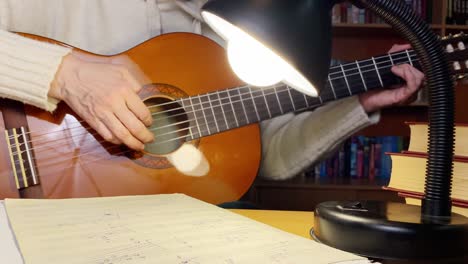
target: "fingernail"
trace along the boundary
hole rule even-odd
[[[151,126],[153,122],[153,120],[150,116],[146,121],[147,126]]]

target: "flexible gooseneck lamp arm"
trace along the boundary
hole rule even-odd
[[[409,41],[416,52],[426,77],[430,98],[429,131],[429,156],[426,169],[425,193],[422,204],[422,217],[441,217],[451,216],[451,201],[450,196],[451,190],[452,164],[454,139],[454,95],[453,82],[450,76],[449,67],[442,48],[437,37],[423,20],[414,15],[404,1],[386,0],[353,0],[354,3],[372,11],[383,19],[407,40]]]

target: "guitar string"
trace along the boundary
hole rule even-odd
[[[189,135],[185,135],[183,136],[178,138],[174,138],[168,141],[164,142],[157,142],[156,145],[164,144],[168,142],[180,139],[187,138],[188,136]],[[202,134],[208,131],[208,125],[216,122],[220,122],[219,121],[217,118],[211,122],[208,122],[206,125],[207,130],[202,128],[203,132]],[[318,103],[312,106],[312,107],[321,105],[321,103]],[[114,145],[114,146],[110,148],[119,147],[121,147],[118,145]],[[376,85],[379,82],[376,78],[375,81]],[[77,156],[82,156],[87,153],[84,153]],[[234,123],[235,122],[230,122],[229,124],[233,125]],[[307,107],[306,107],[303,109],[311,108],[311,106]],[[187,128],[185,128],[185,130],[190,129],[189,127]],[[106,142],[104,141],[99,141],[102,142]],[[133,150],[129,150],[127,151],[131,151]],[[76,155],[75,158],[77,157]],[[301,108],[300,110],[302,110]],[[174,132],[173,130],[172,132]],[[108,147],[107,149],[109,149]]]
[[[75,160],[77,159],[75,158],[86,156],[88,156],[97,150],[92,150],[73,157],[71,158]],[[164,144],[170,141],[173,141],[179,139],[183,139],[183,138],[187,139],[188,135],[184,135],[184,136],[176,138],[163,142],[159,142],[155,143],[155,145]],[[99,150],[106,151],[110,151],[110,149],[114,149],[120,147],[120,145],[114,145],[110,147],[102,147],[105,149],[96,149]],[[118,155],[122,154],[133,151],[129,149],[127,149],[127,150],[116,153],[112,153],[111,155]],[[53,162],[54,164],[63,162],[71,159],[67,158],[66,159],[59,161],[55,161]],[[49,164],[43,164],[40,168],[44,168],[44,166],[50,166],[54,165],[51,163],[47,163]],[[375,83],[379,83],[380,82],[376,79],[375,78]],[[322,104],[320,103],[317,104],[313,106],[319,106]],[[208,126],[207,125],[207,130],[203,130],[204,133],[208,130]],[[305,109],[310,108],[311,106],[307,107],[303,108]],[[218,122],[216,121],[212,121],[214,122],[209,122],[211,123]],[[189,129],[190,128],[185,128],[185,130]],[[20,162],[16,162],[17,165]],[[79,163],[82,165],[85,163]],[[91,161],[89,162],[95,162],[93,161],[95,160]],[[229,124],[233,124],[235,123],[231,123]],[[102,158],[100,159],[104,159],[106,158]],[[50,159],[50,157],[47,158]],[[25,162],[24,160],[23,163]]]
[[[389,53],[369,59],[351,62],[350,63],[342,64],[343,67],[351,65],[356,65],[359,67],[347,69],[346,71],[352,71],[358,69],[362,69],[365,67],[373,67],[373,65],[366,65],[362,67],[359,66],[359,63],[387,57],[390,57],[390,62],[393,56],[403,55],[402,59],[405,59],[409,54],[407,53],[413,53],[410,55],[411,59],[415,54],[414,50],[410,49],[404,50],[399,52]],[[342,76],[331,80],[341,79],[345,78],[343,72],[339,70],[338,71],[329,73],[329,77],[333,74],[341,75]],[[149,107],[150,108],[155,107],[159,107],[166,104],[173,104],[174,101],[169,102]],[[92,128],[89,126],[79,126],[75,127],[65,129],[70,130],[76,128],[80,128],[84,127],[86,129]],[[65,131],[63,130],[58,130],[60,131],[49,132],[45,134],[40,135],[48,135],[53,133]],[[337,66],[334,66],[329,69],[341,68],[341,64]],[[25,134],[36,133],[38,131],[30,131]],[[239,89],[245,88],[250,86],[244,86],[236,88]],[[86,120],[77,120],[78,123],[82,123]],[[453,49],[453,51],[458,51],[459,49],[458,47]],[[219,92],[226,92],[229,90],[216,91]],[[348,77],[356,74],[350,74],[346,76]],[[166,111],[162,111],[155,114],[156,115]],[[174,111],[177,109],[170,109],[169,111]],[[396,58],[393,60],[397,60],[400,58]],[[10,139],[14,137],[11,135]],[[380,63],[376,63],[377,66]],[[257,90],[253,92],[258,92]],[[205,102],[201,102],[201,104]],[[360,73],[355,73],[358,74]]]
[[[388,53],[387,55],[383,55],[375,57],[374,58],[374,59],[378,59],[396,55],[397,56],[402,55],[402,59],[408,58],[407,57],[406,50],[404,51],[392,53]],[[369,71],[375,71],[374,68],[374,64],[371,65],[366,65],[361,67],[359,66],[355,68],[350,68],[346,71],[352,71],[358,69],[358,68],[363,69],[364,67],[368,67],[372,69]],[[362,63],[363,62],[372,61],[372,59],[367,59],[365,60],[350,62],[345,64],[341,64],[343,65],[343,67],[352,65],[356,65],[356,62]],[[328,75],[335,74],[339,74],[342,76],[337,78],[331,79],[332,80],[342,79],[343,75],[341,70],[339,70],[335,72],[332,72]],[[166,105],[173,103],[173,101],[165,103],[164,103],[152,106],[147,107],[149,108],[158,107]],[[243,85],[245,86],[236,87],[231,90],[246,88],[250,87],[247,85]],[[342,66],[340,65],[336,66],[334,66],[330,68],[330,70],[334,69],[338,69]],[[85,122],[85,120],[79,119],[76,122],[81,123]],[[37,133],[41,131],[30,131],[26,134],[33,133]],[[408,50],[408,52],[413,53],[414,53],[414,50]],[[412,54],[410,57],[416,57],[416,54]],[[226,90],[221,90],[221,92],[230,90],[228,89],[224,89]],[[385,63],[389,61],[383,61],[381,63]],[[376,65],[379,65],[380,63],[376,63]],[[197,96],[201,96],[199,95],[194,95]],[[46,134],[43,135],[47,135],[47,132]],[[352,75],[347,75],[350,76]],[[81,127],[83,126],[78,126]],[[86,127],[89,128],[91,127]]]
[[[101,160],[112,160],[112,159],[120,157],[115,155],[119,155],[127,153],[131,151],[133,151],[128,149],[123,151],[115,153],[111,153],[110,155],[112,155],[110,158],[106,157],[102,158],[102,157],[89,161],[85,162],[81,162],[78,164],[74,164],[70,166],[60,168],[60,170],[64,170],[65,169],[74,167],[79,165],[83,165]],[[106,148],[105,146],[104,149],[97,149],[97,150],[101,150],[106,152],[110,152],[110,149],[114,149],[120,147],[119,145],[114,145],[110,147]],[[88,156],[92,153],[96,151],[96,150],[93,150],[71,158],[75,161],[77,157],[84,156]],[[44,164],[40,167],[43,168],[48,166],[52,166],[52,162],[48,164]],[[53,163],[59,163],[70,160],[70,159],[66,159],[61,161],[56,161]],[[315,105],[317,106],[322,105],[319,103]],[[183,136],[185,137],[181,137],[178,139],[186,137],[187,139],[187,136]],[[374,80],[377,82],[378,84],[378,80]],[[162,143],[164,142],[159,142]],[[95,153],[98,154],[100,153]]]
[[[180,132],[182,130],[186,130],[191,128],[189,127],[184,129],[182,129],[174,132]],[[220,121],[218,120],[217,119],[215,115],[216,121],[210,122],[211,123]],[[161,144],[165,142],[160,142],[156,144]],[[167,132],[166,134],[164,134],[160,135],[160,136],[168,134]],[[186,137],[188,136],[183,136]]]
[[[80,157],[89,156],[92,154],[104,154],[110,152],[111,149],[115,149],[120,147],[120,145],[112,145],[114,146],[100,148],[83,153],[79,155],[74,156],[71,158],[66,158],[62,160],[51,162],[52,163],[41,164],[41,168],[45,168],[55,165],[53,164],[61,163],[66,161],[75,160]],[[63,170],[75,167],[79,165],[83,165],[91,163],[102,160],[110,160],[121,157],[122,155],[134,151],[129,149],[128,149],[115,153],[111,153],[109,157],[100,157],[96,159],[89,161],[84,162],[76,163],[67,167],[62,167],[57,169],[53,171]],[[187,136],[176,138],[171,140],[187,138]],[[376,84],[380,83],[378,79],[373,80]],[[30,170],[27,166],[24,171],[28,171]],[[322,104],[320,103],[313,106],[319,106]],[[158,144],[168,143],[166,142],[160,142]],[[105,153],[98,153],[99,150]],[[208,132],[206,129],[202,132]],[[49,161],[52,158],[47,157]],[[18,161],[14,163],[19,164]],[[312,105],[308,107],[313,107]]]
[[[149,130],[155,131],[159,129],[163,129],[168,127],[175,126],[186,123],[191,123],[189,122],[196,120],[194,119],[190,119],[188,120],[187,120],[161,127],[157,127]],[[36,147],[32,149],[36,150],[42,147],[48,147],[42,145],[50,142],[37,142],[40,140],[34,139],[36,140],[31,140],[26,142],[31,142],[35,141]],[[211,107],[204,108],[193,111],[192,112],[203,110],[211,110],[215,107],[221,107],[225,105],[228,105],[230,103],[224,104],[222,104],[220,99],[219,101],[220,105],[218,105]],[[85,135],[88,134],[95,135],[95,133],[85,132],[85,133],[77,135],[66,136],[66,137],[60,139],[58,140],[65,139],[75,136],[74,137]],[[181,114],[172,115],[164,118],[160,118],[159,120],[173,118],[174,116],[185,115],[185,113],[179,113]],[[264,97],[263,94],[262,95],[251,98],[247,98],[247,100],[252,100],[257,97]],[[234,113],[234,111],[225,111],[225,113]],[[265,109],[261,109],[264,111],[266,108],[268,111],[268,105],[265,105]],[[53,143],[59,143],[56,138]],[[201,119],[203,119],[203,117],[199,117],[201,118],[196,118],[197,121]],[[362,80],[358,80],[357,82],[362,84]],[[282,91],[278,91],[281,92],[288,92],[288,90],[284,90]],[[335,93],[338,94],[339,90],[336,90]],[[216,115],[209,115],[211,118]],[[158,136],[163,136],[167,134],[168,133],[160,135]],[[219,120],[216,120],[216,123],[219,123]],[[25,143],[19,143],[20,146]],[[342,89],[341,90],[345,91],[348,89]],[[265,96],[268,95],[272,95],[270,94],[264,94]],[[16,143],[11,145],[16,146]],[[240,101],[233,101],[236,102],[242,102]],[[14,154],[18,154],[16,151]],[[206,126],[206,122],[202,122],[205,123]],[[243,100],[245,99],[240,99]],[[203,102],[206,103],[208,102]],[[24,152],[26,151],[21,151]]]
[[[182,121],[168,125],[151,129],[149,130],[153,131],[179,125],[186,123],[190,123],[192,121],[197,120],[203,120],[203,117],[199,117],[201,118],[190,119]],[[37,138],[35,140],[31,140],[23,143],[23,142],[19,144],[20,146],[25,143],[35,142],[35,147],[32,149],[37,150],[45,147],[49,147],[52,145],[43,145],[50,143],[46,141],[41,143]],[[59,139],[54,139],[54,145],[60,144],[59,140],[69,139],[67,138],[82,136],[87,134],[96,135],[96,133],[92,132],[86,132],[76,135],[70,135],[63,137]],[[247,98],[247,100],[252,100],[259,97],[266,98],[267,95],[275,94],[279,94],[281,92],[289,92],[289,90],[285,90],[281,91],[276,91],[273,93],[261,93],[263,94],[258,96]],[[220,99],[218,100],[220,105],[214,105],[216,106],[199,109],[192,111],[193,112],[202,110],[211,110],[216,107],[224,108],[222,106],[231,105],[230,103],[222,104]],[[176,116],[186,115],[185,111],[184,113],[181,113],[157,119],[154,121],[163,120],[167,120]],[[260,104],[259,106],[263,107],[262,112],[267,112],[264,110],[269,110],[267,105]],[[340,90],[346,91],[346,89],[335,90],[335,94],[339,94]],[[236,113],[230,110],[223,113],[225,114]],[[158,136],[163,136],[169,134],[165,133]],[[242,99],[238,101],[232,101],[235,102],[240,102],[245,99]],[[358,80],[357,83],[362,83],[362,80]],[[212,117],[216,115],[209,114],[209,117]],[[297,95],[301,96],[302,100],[303,94],[297,94]],[[218,118],[215,122],[219,124]],[[323,97],[327,94],[324,94],[320,97]],[[12,154],[18,154],[16,151]],[[216,103],[216,100],[211,101]],[[16,143],[11,145],[16,146]],[[26,152],[25,150],[20,153]],[[208,101],[203,103],[209,103]],[[81,127],[85,130],[86,128]],[[206,122],[204,122],[206,126]],[[173,133],[173,131],[169,133]],[[191,127],[187,128],[190,129]],[[272,90],[275,88],[271,89]],[[341,97],[343,96],[338,96]],[[171,110],[174,111],[176,110]]]
[[[366,68],[372,68],[372,70],[366,71],[362,71],[363,73],[373,71],[375,71],[375,67],[374,64],[377,65],[384,63],[391,62],[392,59],[394,59],[393,56],[397,56],[401,55],[401,57],[396,59],[407,59],[408,55],[405,50],[400,52],[390,53],[381,56],[373,57],[376,61],[382,58],[388,58],[391,56],[392,58],[386,61],[382,61],[378,63],[374,63],[372,59],[368,59],[350,62],[330,67],[330,71],[334,69],[339,69],[334,72],[330,72],[328,75],[331,81],[335,80],[342,79],[344,75],[349,76],[355,75],[360,73],[350,74],[345,74],[348,72]],[[371,65],[358,66],[354,68],[347,68],[344,72],[341,70],[341,66],[345,67],[352,66],[363,63],[365,62],[371,62]],[[417,57],[417,56],[414,50],[408,50],[410,58]],[[170,102],[160,104],[158,105],[148,107],[150,108],[154,107],[158,107],[172,103]],[[235,88],[249,88],[252,86],[246,85],[239,87]],[[336,78],[332,77],[333,74],[340,75]],[[218,90],[221,92],[225,91],[229,91],[229,89],[224,90]],[[204,96],[202,95],[195,95],[198,96]],[[208,93],[214,93],[210,92]]]
[[[164,112],[169,112],[176,111],[179,109],[183,109],[183,107],[179,107],[179,108],[170,109],[166,111],[161,111]],[[217,95],[218,99],[217,99],[221,104],[220,108],[224,106],[221,102],[222,99],[220,97],[218,93]],[[67,130],[71,130],[76,128],[80,129],[79,128],[83,126],[78,126],[66,129]],[[183,115],[188,114],[184,112],[179,114],[173,115],[171,116]],[[209,97],[211,95],[207,94],[205,96],[207,97],[209,102],[208,103],[211,101]],[[200,102],[200,105],[203,105],[204,102],[199,98]],[[40,142],[42,143],[41,145],[49,143],[46,141],[44,142]],[[159,114],[163,114],[160,112],[157,113],[152,115],[154,116]],[[89,129],[91,127],[87,126],[84,126],[85,129]],[[169,102],[170,104],[174,104],[177,102],[171,101],[173,102]],[[256,93],[263,92],[261,91],[253,91]],[[244,100],[241,95],[239,100]],[[195,105],[191,105],[192,109],[196,109],[193,106]],[[71,137],[69,136],[65,136],[65,139]],[[52,133],[61,132],[59,131],[54,131]],[[41,139],[35,138],[36,142],[37,141]],[[158,119],[154,120],[153,121],[153,122],[158,121]],[[343,76],[342,78],[346,78],[343,73]],[[188,120],[187,122],[194,121],[192,120]],[[399,60],[399,58],[395,58],[395,60]],[[51,133],[49,133],[45,135],[50,135]],[[184,99],[182,97],[182,103]],[[203,111],[204,109],[205,108],[200,109]],[[91,134],[95,134],[93,131]],[[10,139],[14,137],[10,136]],[[195,110],[193,112],[197,111],[199,110]],[[79,135],[74,135],[77,136],[81,136]],[[252,94],[252,92],[248,91]],[[212,102],[216,102],[216,99],[215,101]],[[23,144],[23,143],[24,142],[20,143]],[[348,78],[350,77],[349,75]],[[337,92],[336,90],[335,93]]]
[[[200,103],[198,104],[188,105],[194,109],[194,106],[198,106],[204,104],[215,103],[219,102],[221,104],[215,107],[221,107],[227,104],[222,104],[220,101],[224,99],[227,100],[226,98],[222,98],[217,94],[218,99],[211,100],[209,97],[207,102],[201,101],[199,97]],[[242,97],[242,95],[251,94],[250,91],[246,93],[237,95],[233,95],[232,97],[239,96],[240,101],[232,101],[232,103],[239,102],[243,100],[254,99],[256,98],[265,96],[271,94],[264,94],[264,91],[252,91],[252,93],[261,93],[262,95],[244,99]],[[55,131],[35,136],[37,142],[37,137],[65,131],[66,130],[72,130],[76,128],[81,128],[88,129],[92,127],[86,126],[77,126],[75,127],[69,128],[62,130]],[[151,116],[154,116],[168,112],[171,112],[184,109],[184,107],[178,107],[180,108],[175,108],[164,111],[158,112]],[[359,72],[354,74],[350,74],[346,76],[342,75],[342,78],[337,78],[334,80],[339,79],[349,78],[353,75],[361,74]],[[177,104],[177,100],[189,100],[185,98],[181,98],[174,101],[169,102],[164,104]],[[199,109],[192,111],[193,112],[202,110],[212,109],[210,106],[206,108]],[[191,112],[184,112],[171,116],[173,117],[179,115],[184,115]],[[397,58],[393,59],[393,61],[397,61],[401,59],[405,59],[406,55],[405,57]],[[285,91],[288,91],[289,87],[287,85],[283,85],[281,88],[287,87]],[[361,73],[372,72],[376,70],[371,70],[369,71],[361,71]],[[30,131],[25,134],[33,133],[37,133],[37,131]],[[239,90],[246,87],[240,87],[232,89],[234,90],[236,89]],[[200,95],[207,97],[211,94]],[[272,90],[277,88],[275,87],[273,88],[266,88]],[[339,92],[339,90],[334,90],[335,93]],[[388,61],[384,62],[379,63],[381,64],[389,62]],[[399,62],[395,64],[401,64],[404,62]],[[154,122],[160,119],[156,119],[152,121]],[[11,139],[15,136],[11,136],[9,138]],[[384,70],[382,66],[380,70]],[[353,69],[348,69],[349,72]],[[83,121],[77,121],[80,123]],[[160,106],[159,104],[155,106]],[[27,142],[32,142],[31,140]]]

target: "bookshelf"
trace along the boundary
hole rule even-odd
[[[247,201],[254,204],[262,209],[277,210],[313,211],[319,203],[332,200],[376,200],[383,201],[404,202],[404,198],[398,196],[396,192],[387,190],[383,190],[381,186],[386,183],[380,180],[370,181],[366,179],[323,179],[317,180],[313,178],[301,177],[297,177],[292,179],[284,181],[276,181],[257,179],[249,190],[242,198],[243,201]]]
[[[272,181],[257,179],[242,199],[254,203],[263,209],[290,210],[314,210],[318,203],[329,200],[347,200],[364,199],[404,202],[404,200],[395,193],[381,188],[387,182],[378,179],[371,181],[364,179],[332,179],[324,180],[297,176],[296,178],[286,181]],[[351,61],[364,59],[386,53],[393,43],[407,43],[389,25],[377,23],[334,23],[333,30],[333,41],[332,54],[333,58],[344,61]],[[381,111],[381,120],[378,124],[368,127],[357,133],[357,135],[372,136],[389,136],[387,135],[409,137],[411,131],[404,121],[428,121],[428,106],[415,104],[410,106],[392,107]],[[454,25],[446,23],[447,7],[450,0],[432,0],[432,11],[427,14],[432,14],[430,26],[438,36],[443,36],[463,32],[468,33],[468,25]],[[465,104],[468,100],[468,81],[456,83],[455,121],[459,123],[468,123],[468,108]]]

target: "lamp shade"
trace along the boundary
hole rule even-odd
[[[320,90],[324,85],[328,74],[331,52],[331,22],[330,11],[334,1],[312,0],[290,0],[286,1],[264,0],[213,0],[207,2],[202,8],[202,15],[205,20],[216,32],[227,41],[228,55],[231,64],[238,75],[242,75],[244,70],[246,75],[251,74],[251,81],[245,80],[251,84],[255,84],[256,79],[260,79],[260,84],[264,75],[265,86],[281,80],[293,88],[311,96],[317,96]],[[245,57],[250,60],[235,69],[238,58],[240,53],[244,53]],[[257,64],[259,59],[269,57],[262,63]],[[235,42],[236,36],[242,36],[242,40]],[[267,51],[260,51],[259,47],[266,48]],[[263,74],[254,72],[264,70]],[[273,78],[270,82],[267,78]]]

